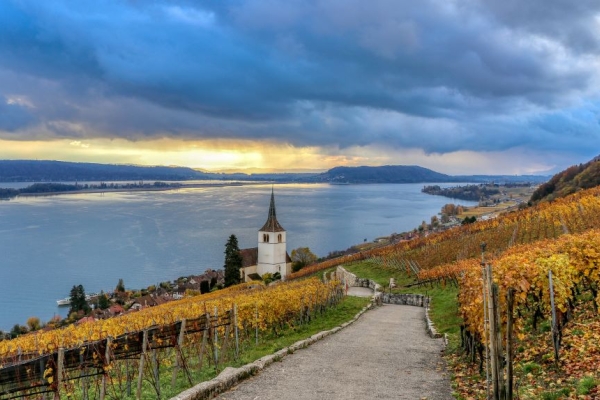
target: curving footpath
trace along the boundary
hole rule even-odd
[[[355,323],[336,333],[271,365],[262,372],[217,397],[221,400],[248,400],[313,399],[317,400],[358,399],[417,399],[438,400],[452,399],[450,383],[445,371],[445,366],[440,354],[443,348],[443,340],[430,338],[425,332],[424,309],[420,307],[393,305],[384,305],[362,315]]]

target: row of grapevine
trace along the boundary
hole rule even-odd
[[[492,260],[494,277],[501,293],[506,293],[510,287],[515,290],[515,311],[520,317],[514,322],[517,335],[523,335],[524,321],[530,318],[535,326],[537,319],[550,314],[550,294],[548,272],[552,270],[553,278],[554,298],[559,320],[564,320],[574,301],[577,294],[590,291],[596,305],[600,307],[600,230],[591,230],[580,234],[566,234],[554,240],[549,239],[530,244],[516,246],[508,250],[501,256]],[[461,270],[459,281],[460,287],[459,296],[460,312],[468,329],[476,336],[482,337],[484,323],[482,287],[482,273],[480,263],[476,260],[470,260],[454,265]],[[505,308],[503,296],[500,296],[500,307]]]
[[[171,302],[113,318],[69,326],[61,329],[35,332],[10,340],[0,341],[0,367],[4,358],[27,354],[40,355],[54,352],[59,348],[75,347],[83,343],[118,336],[128,332],[141,331],[151,326],[166,325],[188,318],[194,318],[218,310],[230,310],[235,303],[238,308],[238,328],[247,330],[258,326],[259,330],[275,329],[279,326],[292,323],[294,318],[306,308],[320,307],[325,304],[332,291],[336,290],[335,282],[325,284],[316,279],[286,283],[268,287],[256,283],[252,289],[247,283],[224,290]],[[258,311],[259,320],[255,318]]]

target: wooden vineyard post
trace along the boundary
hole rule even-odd
[[[58,351],[56,371],[56,388],[54,392],[54,399],[56,400],[60,400],[60,388],[62,381],[63,377],[64,357],[64,348],[60,347]]]
[[[255,305],[255,344],[258,345],[258,310],[258,306],[256,303]]]
[[[43,358],[40,358],[39,361],[40,380],[43,381],[45,380],[45,372],[47,364],[45,363]],[[42,393],[42,400],[46,400],[46,393]]]
[[[219,358],[218,341],[218,309],[215,305],[214,310],[214,318],[215,324],[213,334],[213,347],[215,363],[215,367],[217,366],[217,362]]]
[[[556,314],[554,294],[553,283],[553,277],[552,272],[550,269],[548,273],[549,277],[549,285],[551,305],[552,317],[552,340],[553,344],[554,352],[555,363],[558,363],[559,359],[559,355],[558,330]]]
[[[492,292],[494,315],[493,317],[494,321],[494,325],[496,330],[492,339],[496,348],[496,375],[498,383],[497,399],[504,399],[505,397],[504,373],[503,362],[503,349],[502,342],[500,310],[499,293],[498,285],[495,282],[492,287]]]
[[[228,346],[228,341],[231,329],[232,321],[231,317],[233,312],[232,310],[231,310],[227,312],[229,315],[229,324],[227,324],[224,335],[222,349],[221,348],[219,363],[223,364],[225,354],[226,354]]]
[[[128,358],[126,361],[126,390],[127,396],[131,396],[131,385],[130,366],[130,361]],[[86,400],[88,399],[83,399]]]
[[[144,364],[146,356],[146,351],[148,343],[148,331],[144,329],[143,335],[142,352],[140,356],[137,387],[136,398],[139,400],[141,399],[142,385],[142,381],[144,369]]]
[[[488,335],[490,352],[489,352],[491,367],[492,389],[493,387],[492,395],[495,400],[498,400],[498,391],[499,387],[498,383],[498,358],[496,342],[496,333],[495,314],[492,290],[492,269],[489,263],[486,267],[487,289],[487,303],[488,307],[489,329]]]
[[[174,387],[176,383],[176,380],[179,369],[183,366],[185,368],[182,355],[181,348],[183,344],[186,326],[186,319],[183,319],[181,322],[179,335],[178,336],[176,351],[176,362],[173,371],[171,386]],[[191,379],[187,370],[186,369],[186,374],[188,378],[190,385],[192,385]]]
[[[104,363],[105,367],[103,373],[101,385],[100,390],[100,400],[104,400],[106,392],[107,378],[107,374],[106,368],[110,363],[110,348],[112,341],[112,340],[109,336],[106,340],[106,346],[104,358]]]
[[[82,386],[82,396],[83,400],[87,400],[89,399],[88,392],[88,378],[84,375],[86,375],[86,368],[82,368],[80,373],[80,377]],[[80,365],[83,365],[84,363],[83,353],[81,352],[80,351],[79,358]]]
[[[507,308],[506,349],[506,400],[513,400],[513,323],[514,295],[515,291],[513,288],[509,288],[507,294]]]
[[[486,383],[486,399],[490,399],[490,371],[489,342],[488,337],[489,325],[488,302],[488,296],[487,294],[489,290],[487,286],[487,272],[484,255],[485,253],[486,244],[485,242],[481,244],[482,254],[482,259],[481,263],[482,271],[482,294],[483,298],[484,332],[483,338],[485,354]]]
[[[235,360],[239,360],[239,336],[237,320],[238,314],[238,309],[237,304],[234,304],[233,313],[234,334],[235,338]]]
[[[198,366],[199,371],[201,371],[203,366],[204,356],[204,352],[206,347],[208,332],[209,334],[210,324],[210,315],[207,313],[205,316],[206,323],[205,328],[203,331],[203,335],[199,356],[199,368]]]
[[[155,384],[154,384],[157,395],[157,399],[158,397],[160,400],[160,385],[159,368],[159,364],[157,356],[157,349],[152,349],[152,368],[154,380]]]

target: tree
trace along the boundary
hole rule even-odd
[[[231,286],[240,282],[240,269],[242,266],[242,259],[238,245],[238,241],[236,236],[233,233],[229,238],[226,244],[225,249],[225,262],[224,266],[225,276],[225,287]]]
[[[86,313],[90,311],[90,308],[87,302],[86,298],[85,291],[82,285],[75,286],[74,284],[70,292],[70,301],[71,307],[69,313],[77,312],[82,311]]]
[[[200,283],[200,293],[202,294],[210,292],[210,282],[207,280],[202,280]]]
[[[117,292],[125,292],[125,286],[123,280],[124,279],[119,279],[118,283],[115,290]]]
[[[20,324],[15,324],[10,332],[10,334],[11,338],[15,338],[23,334],[27,333],[27,327],[19,325]]]
[[[292,263],[292,270],[295,272],[317,261],[317,256],[313,253],[311,251],[308,247],[300,247],[291,251],[291,255]]]
[[[463,225],[465,225],[473,223],[477,220],[475,216],[470,216],[472,217],[466,216],[461,223]]]
[[[29,318],[28,318],[26,323],[29,328],[29,331],[35,331],[40,329],[41,327],[41,323],[39,318],[34,316]]]
[[[108,309],[110,306],[110,302],[108,298],[104,292],[102,290],[98,298],[98,307],[102,310]]]

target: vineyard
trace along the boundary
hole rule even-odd
[[[172,386],[178,381],[187,381],[187,386],[192,386],[194,373],[210,365],[214,371],[227,360],[237,359],[245,344],[258,340],[259,332],[278,332],[287,327],[303,324],[341,299],[343,292],[336,282],[323,283],[316,278],[268,287],[258,284],[243,284],[209,294],[193,297],[109,319],[69,326],[64,329],[33,333],[0,343],[0,399],[36,398],[46,393],[53,393],[56,398],[62,397],[90,399],[119,398],[142,398],[142,386],[153,388],[153,398],[160,398],[165,385],[165,374],[172,375]]]
[[[411,287],[399,290],[410,291],[422,286],[424,290],[451,285],[458,293],[458,312],[463,321],[456,339],[459,355],[454,358],[457,392],[465,398],[487,398],[486,381],[496,382],[495,393],[504,399],[509,387],[516,388],[518,398],[532,399],[545,398],[600,398],[600,319],[598,313],[600,306],[600,188],[594,188],[529,208],[413,240],[354,254],[314,265],[293,275],[299,277],[343,263],[367,260],[380,271],[389,271],[389,276],[411,276]],[[489,281],[482,267],[482,243],[486,243],[484,256],[491,273]],[[502,382],[509,374],[517,383]],[[488,369],[497,375],[487,378]],[[488,365],[494,357],[496,364]]]

